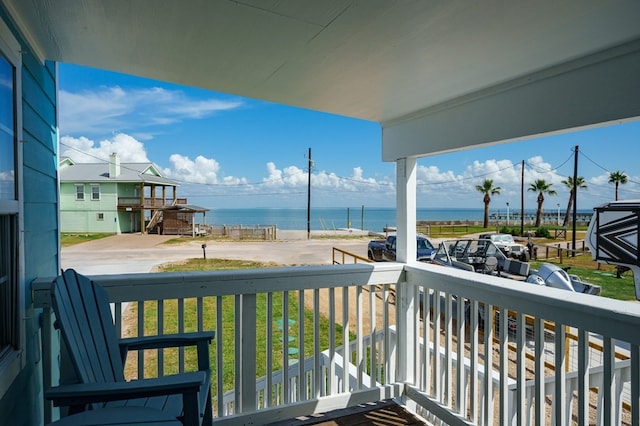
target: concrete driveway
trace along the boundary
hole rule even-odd
[[[131,234],[122,234],[62,248],[61,264],[63,269],[72,268],[83,274],[90,275],[151,272],[154,267],[165,263],[181,261],[186,259],[203,257],[202,241],[194,241],[185,237],[185,243],[177,244],[162,244],[176,236],[167,236]],[[220,258],[278,263],[284,265],[319,265],[332,263],[332,247],[337,247],[355,254],[366,257],[368,242],[370,238],[365,235],[358,239],[339,238],[338,234],[326,234],[319,238],[306,240],[306,231],[279,231],[279,240],[270,242],[260,241],[256,242],[234,241],[207,241],[206,258]]]

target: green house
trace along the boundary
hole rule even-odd
[[[89,163],[77,163],[69,158],[62,158],[59,165],[60,181],[60,222],[61,232],[70,233],[119,233],[142,232],[160,232],[164,210],[180,205],[186,204],[186,199],[176,198],[177,183],[162,176],[158,168],[153,163],[121,163],[118,155],[115,153],[110,156],[109,162]]]

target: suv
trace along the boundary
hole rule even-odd
[[[506,256],[516,258],[525,261],[529,261],[530,255],[526,246],[516,243],[511,234],[504,234],[492,233],[490,234],[482,234],[478,237],[481,239],[487,239],[492,241]]]

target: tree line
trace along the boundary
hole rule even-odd
[[[543,204],[545,200],[545,195],[557,195],[557,192],[552,188],[553,184],[547,182],[543,179],[537,179],[528,187],[528,191],[534,192],[538,193],[536,217],[535,227],[540,227],[543,208]],[[492,179],[485,179],[481,185],[476,185],[475,189],[483,194],[484,214],[483,227],[487,229],[489,222],[489,207],[491,200],[491,196],[499,195],[501,191],[501,187],[495,186]],[[578,189],[588,189],[584,177],[578,177],[574,183],[574,177],[570,176],[566,179],[560,182],[569,189],[569,199],[562,227],[567,226],[575,198],[575,191]],[[628,183],[628,179],[627,175],[621,171],[610,172],[608,182],[615,185],[615,200],[618,201],[618,195],[619,185]]]

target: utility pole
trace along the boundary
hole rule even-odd
[[[524,236],[524,174],[525,162],[526,161],[522,160],[521,173],[521,222],[520,227],[521,225],[520,234],[522,236]]]
[[[311,151],[311,147],[308,150],[308,180],[307,203],[307,239],[310,239],[310,218],[311,198],[311,172],[312,164]]]
[[[572,241],[572,248],[573,258],[576,254],[576,233],[577,211],[577,189],[578,167],[578,160],[579,146],[576,144],[574,154],[574,164],[573,187],[573,193],[574,197],[573,210]]]

